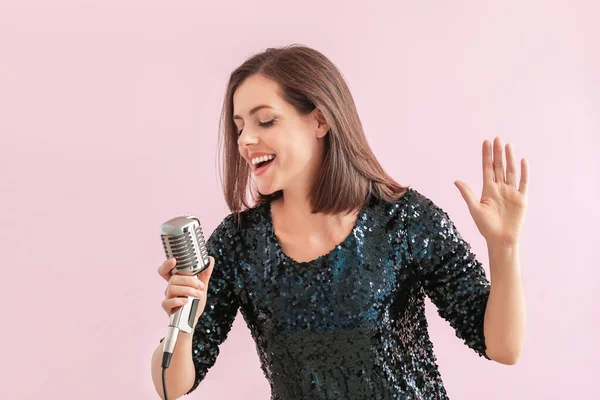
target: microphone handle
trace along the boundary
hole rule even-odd
[[[199,305],[199,298],[192,296],[188,296],[188,302],[185,304],[177,311],[170,316],[169,324],[163,345],[163,367],[167,369],[178,338],[179,332],[190,333],[194,330],[194,321]],[[198,279],[197,275],[194,276]]]

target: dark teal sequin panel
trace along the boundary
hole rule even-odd
[[[238,231],[235,216],[230,214],[215,230],[207,242],[210,254],[217,260],[209,285],[207,305],[196,326],[193,338],[193,357],[197,378],[190,392],[195,390],[219,355],[219,346],[227,337],[239,308],[255,341],[262,369],[271,387],[272,400],[327,399],[447,399],[428,333],[424,302],[427,295],[463,341],[481,356],[486,357],[483,330],[483,319],[490,286],[482,266],[445,212],[422,194],[409,187],[405,195],[395,203],[373,201],[361,210],[354,228],[349,236],[329,253],[310,262],[296,262],[284,254],[274,234],[268,202],[242,213],[242,226]]]

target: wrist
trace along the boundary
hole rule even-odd
[[[519,248],[519,242],[511,242],[499,240],[486,240],[486,243],[489,251],[500,251],[513,252],[518,250]]]

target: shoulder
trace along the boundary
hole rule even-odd
[[[393,202],[379,202],[375,208],[379,214],[385,216],[385,223],[392,229],[396,229],[409,230],[414,228],[419,229],[419,226],[435,223],[441,223],[445,220],[449,220],[448,214],[428,196],[416,189],[409,187],[400,198]]]
[[[423,204],[428,199],[415,189],[408,186],[404,193],[399,198],[394,201],[388,201],[376,199],[371,201],[370,207],[373,213],[384,216],[385,222],[391,223],[391,222],[405,219],[408,215],[413,213],[417,209],[421,208]]]
[[[222,237],[226,237],[232,240],[239,238],[249,231],[265,226],[267,219],[266,217],[268,212],[267,210],[268,204],[262,203],[249,209],[236,213],[230,213],[220,222],[213,232],[211,236]]]
[[[398,202],[414,210],[423,212],[428,209],[433,207],[437,207],[433,200],[422,192],[416,189],[409,187],[406,192],[403,198],[401,198]]]
[[[424,193],[410,187],[407,192],[408,197],[406,199],[405,204],[411,212],[412,217],[416,217],[417,219],[424,218],[432,218],[447,217],[448,215],[434,200]]]

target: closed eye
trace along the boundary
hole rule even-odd
[[[259,127],[260,126],[264,128],[268,128],[272,126],[274,124],[275,120],[275,119],[272,120],[267,122],[261,123],[259,123]],[[242,134],[243,130],[243,129],[238,132],[238,136]]]
[[[260,126],[266,128],[270,127],[274,124],[275,120],[274,118],[273,120],[263,123],[259,123]]]

